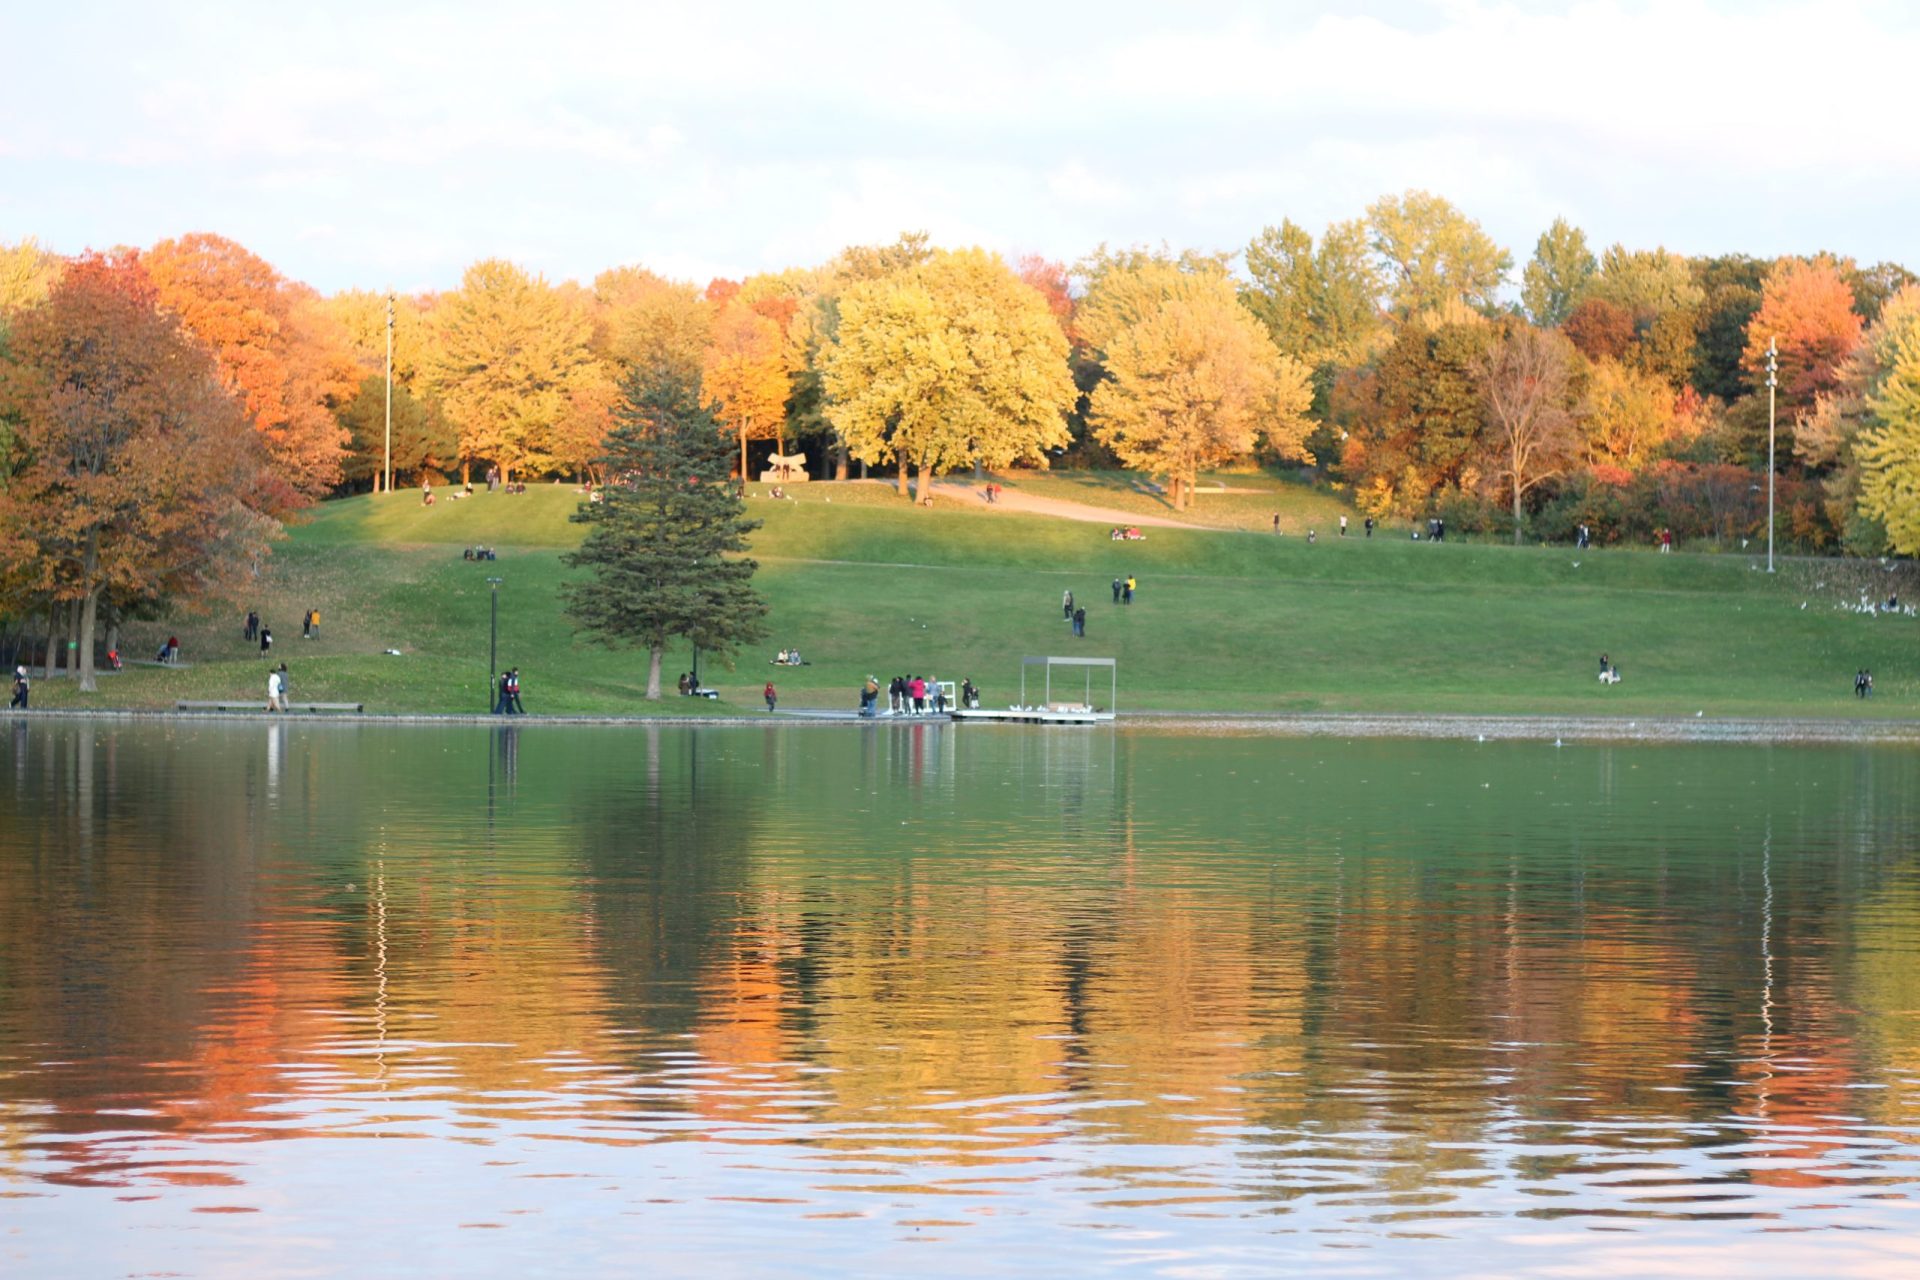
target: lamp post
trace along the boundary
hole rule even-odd
[[[393,346],[394,326],[394,300],[391,290],[387,296],[386,319],[386,376],[385,399],[385,439],[383,466],[385,493],[391,494],[393,487],[391,448]]]
[[[494,699],[497,671],[498,587],[503,580],[498,577],[490,577],[486,580],[490,586],[490,627],[488,696]]]
[[[1777,376],[1777,342],[1770,336],[1768,349],[1767,384],[1769,395],[1768,507],[1768,573],[1774,573],[1775,448],[1775,415]]]

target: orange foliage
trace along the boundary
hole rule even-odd
[[[1035,254],[1028,254],[1021,258],[1017,266],[1017,274],[1022,281],[1042,295],[1055,319],[1071,343],[1077,343],[1078,339],[1073,322],[1075,310],[1075,303],[1070,290],[1069,275],[1064,265]]]
[[[1582,354],[1593,360],[1621,358],[1635,340],[1635,323],[1632,315],[1623,308],[1603,299],[1594,298],[1582,303],[1569,315],[1561,330]]]
[[[266,445],[271,465],[269,492],[275,509],[290,509],[318,496],[339,480],[347,437],[333,413],[351,399],[360,381],[343,328],[322,306],[313,290],[286,282],[268,263],[224,237],[200,233],[158,244],[143,258],[162,307],[177,317],[186,331],[213,354],[225,385],[239,396],[247,417]]]
[[[1749,322],[1742,364],[1758,389],[1765,389],[1768,339],[1778,341],[1778,388],[1782,408],[1800,413],[1811,409],[1818,394],[1831,391],[1840,383],[1840,365],[1860,343],[1863,321],[1853,309],[1855,300],[1838,263],[1822,255],[1811,260],[1784,259],[1775,265],[1763,284],[1761,306]]]

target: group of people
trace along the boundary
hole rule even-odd
[[[1443,542],[1445,538],[1445,520],[1437,517],[1430,517],[1427,521],[1427,539],[1431,542]],[[1415,540],[1419,540],[1420,534],[1416,531],[1413,536]]]
[[[262,654],[268,653],[271,649],[273,641],[270,628],[264,624],[257,611],[249,610],[243,625],[243,638],[250,643],[257,641]],[[309,611],[307,617],[309,636],[317,617],[313,611]]]
[[[1110,540],[1121,541],[1133,541],[1144,540],[1144,535],[1138,527],[1115,527],[1110,530]]]
[[[290,675],[286,665],[283,661],[278,667],[270,668],[267,683],[267,712],[289,712],[288,697],[290,690]]]
[[[1600,682],[1612,685],[1621,683],[1621,676],[1618,666],[1612,663],[1608,655],[1604,653],[1599,657],[1599,673],[1598,678]]]
[[[171,665],[177,664],[179,660],[180,646],[177,636],[170,635],[157,653],[156,660],[162,664]]]
[[[897,675],[888,683],[889,714],[901,715],[944,714],[948,709],[945,691],[936,677],[913,675]],[[877,702],[877,682],[870,676],[868,683],[875,686]]]
[[[318,637],[321,621],[321,612],[316,609],[309,609],[303,615],[303,638],[314,638]]]
[[[497,699],[492,713],[496,715],[507,714],[526,714],[520,698],[520,678],[517,666],[499,674],[497,688]]]
[[[1862,668],[1856,672],[1854,684],[1854,691],[1857,698],[1863,699],[1870,698],[1873,694],[1873,677],[1870,670]]]
[[[494,548],[482,546],[470,546],[463,549],[463,560],[470,561],[495,561],[497,557]]]
[[[712,698],[717,697],[717,691],[703,688],[700,684],[695,673],[681,673],[677,683],[678,692],[683,696],[700,696]]]
[[[780,650],[776,658],[772,660],[773,665],[790,666],[802,666],[807,664],[797,648]]]

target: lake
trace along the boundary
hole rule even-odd
[[[1326,1275],[1914,1275],[1920,1266],[1920,754],[1904,749],[1369,741],[954,725],[500,728],[19,720],[0,726],[0,1275],[19,1277],[610,1274],[1269,1276],[1302,1265]]]

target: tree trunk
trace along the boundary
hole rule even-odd
[[[50,600],[47,613],[47,633],[46,644],[43,654],[43,678],[49,680],[53,678],[55,667],[58,636],[57,631],[57,622],[59,615],[58,601]]]
[[[80,626],[80,646],[78,656],[79,688],[82,693],[97,692],[93,654],[93,638],[96,624],[99,589],[96,585],[85,597]]]
[[[1514,546],[1522,546],[1522,491],[1517,473],[1513,485],[1513,493],[1512,506],[1514,522]]]
[[[93,640],[100,587],[95,580],[98,562],[98,536],[96,530],[89,530],[83,565],[83,585],[85,589],[78,628],[80,642],[77,657],[80,692],[92,693],[97,691],[93,659]]]
[[[847,449],[844,442],[836,439],[832,447],[833,463],[833,479],[840,481],[844,481],[848,479],[849,470]]]
[[[463,458],[461,462],[461,479],[463,487],[470,482],[471,459],[467,458]]]
[[[747,426],[743,423],[739,432],[740,456],[740,477],[743,484],[749,483]]]
[[[661,696],[661,672],[663,653],[663,646],[654,645],[649,648],[649,666],[647,686],[645,695],[648,700],[659,701]]]
[[[900,497],[909,497],[909,488],[908,461],[903,455],[897,459],[897,492]]]

